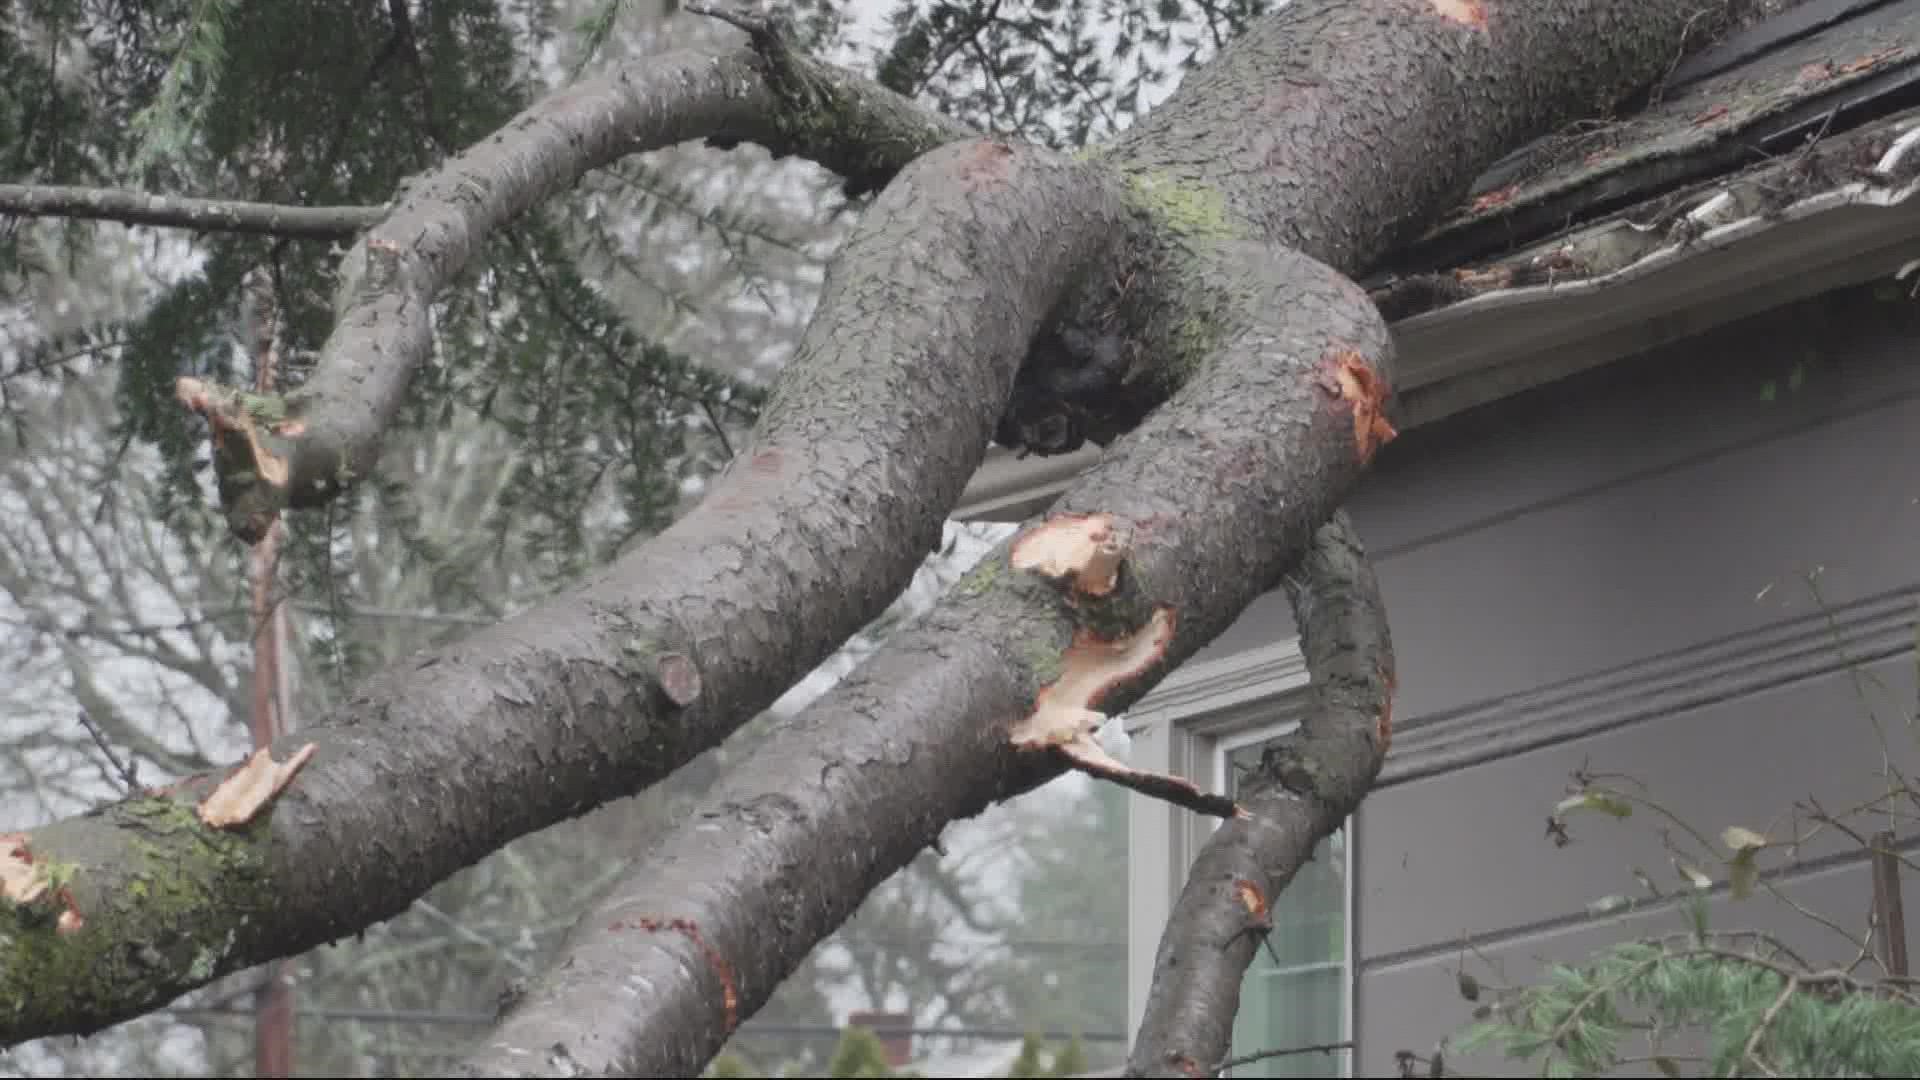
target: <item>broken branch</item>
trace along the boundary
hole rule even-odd
[[[1022,752],[1019,737],[1054,746],[1050,723],[1024,724],[1051,695],[1069,703],[1083,726],[1092,705],[1123,710],[1278,581],[1362,470],[1350,411],[1317,389],[1326,358],[1351,352],[1384,379],[1391,338],[1365,293],[1318,262],[1258,245],[1222,244],[1216,270],[1193,280],[1227,283],[1212,311],[1222,347],[1178,395],[1074,485],[1054,516],[1031,523],[1025,535],[1076,515],[1107,515],[1130,539],[1123,578],[1147,586],[1108,598],[1141,612],[1128,637],[1088,633],[1089,604],[1012,567],[1014,540],[999,545],[926,616],[891,636],[874,656],[749,755],[589,913],[575,926],[553,975],[537,983],[462,1070],[468,1075],[595,1073],[694,1076],[730,1035],[731,1016],[750,1016],[815,945],[847,918],[871,889],[930,845],[949,823],[1057,777],[1074,761],[1065,755]],[[685,941],[613,930],[638,918],[691,919],[731,975],[731,998],[714,962]]]
[[[322,505],[370,473],[414,371],[431,351],[432,302],[494,229],[574,184],[583,173],[629,154],[703,138],[721,145],[756,142],[778,155],[800,154],[873,187],[883,183],[920,154],[967,135],[965,128],[845,71],[785,52],[781,70],[802,72],[804,80],[775,78],[766,59],[749,48],[716,55],[682,52],[643,59],[552,94],[399,195],[386,218],[370,227],[342,262],[334,330],[320,352],[310,381],[288,401],[288,417],[304,424],[284,451],[284,477],[234,488],[226,512],[237,535],[251,543],[253,526],[283,508]]]
[[[370,680],[334,714],[299,734],[317,750],[272,808],[270,826],[217,831],[178,811],[212,786],[204,777],[170,796],[141,797],[34,831],[32,849],[61,859],[87,853],[73,882],[89,931],[47,941],[0,934],[0,986],[33,986],[23,1005],[0,1014],[0,1042],[97,1027],[147,1010],[228,971],[309,948],[394,914],[433,884],[514,838],[650,785],[730,734],[875,617],[911,579],[981,459],[1029,342],[1080,269],[1104,257],[1124,217],[1119,193],[1098,168],[1041,150],[982,140],[941,148],[917,161],[869,207],[845,245],[817,310],[752,440],[699,505],[666,531],[563,595]],[[159,868],[187,884],[163,906],[117,902]],[[966,286],[927,303],[926,250]],[[245,402],[229,420],[239,426],[263,419]],[[165,941],[150,957],[125,943]],[[300,747],[283,739],[273,749],[281,761]]]
[[[1340,827],[1366,794],[1384,759],[1389,735],[1393,661],[1384,608],[1370,564],[1343,511],[1321,529],[1298,572],[1287,579],[1315,699],[1300,730],[1264,753],[1260,769],[1242,785],[1246,818],[1222,824],[1203,848],[1171,913],[1159,947],[1144,1017],[1129,1060],[1128,1075],[1184,1077],[1187,1063],[1219,1061],[1227,1056],[1242,979],[1285,888],[1326,837]]]

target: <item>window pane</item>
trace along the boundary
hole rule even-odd
[[[1233,1031],[1232,1057],[1266,1050],[1336,1043],[1346,1040],[1348,999],[1346,969],[1347,898],[1345,829],[1331,835],[1273,904],[1274,929],[1249,966]],[[1339,1077],[1347,1075],[1348,1052],[1294,1054],[1237,1067],[1228,1074],[1234,1077]],[[1228,795],[1234,794],[1240,777],[1257,766],[1265,743],[1230,750],[1226,755]]]

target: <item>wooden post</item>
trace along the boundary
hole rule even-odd
[[[1900,979],[1909,975],[1900,878],[1901,863],[1894,852],[1896,837],[1891,830],[1877,832],[1872,838],[1871,860],[1873,893],[1873,924],[1879,958],[1887,974]]]

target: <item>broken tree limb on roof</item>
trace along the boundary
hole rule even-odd
[[[1110,638],[1165,606],[1175,630],[1158,662],[1096,705],[1116,711],[1230,624],[1302,552],[1384,438],[1386,332],[1351,276],[1428,222],[1501,149],[1651,81],[1742,6],[1733,0],[1297,0],[1264,18],[1117,143],[1072,163],[1033,148],[980,139],[926,153],[885,189],[832,266],[819,308],[750,445],[691,515],[565,596],[385,673],[300,737],[317,751],[265,814],[233,832],[208,830],[179,811],[212,785],[206,778],[34,830],[20,841],[58,867],[85,926],[62,936],[14,905],[0,957],[0,999],[28,1004],[0,1019],[0,1041],[91,1029],[153,1008],[214,976],[365,928],[508,840],[648,785],[731,731],[883,609],[933,543],[1006,405],[1024,354],[1057,313],[1123,337],[1128,413],[1104,425],[1116,436],[1177,391],[1065,497],[1060,512],[1112,515],[1129,528],[1116,602],[1069,607],[1050,582],[1009,569],[1005,550],[863,672],[811,710],[722,790],[713,821],[744,836],[733,850],[676,838],[654,856],[731,889],[763,886],[789,904],[770,925],[726,910],[691,934],[658,932],[626,952],[628,987],[653,986],[652,997],[614,1017],[568,996],[618,973],[561,972],[513,1014],[476,1069],[559,1070],[567,1063],[518,1055],[555,1033],[578,1060],[667,1061],[693,1069],[806,949],[951,820],[1063,770],[1060,754],[1017,750],[1010,736],[1083,628]],[[428,344],[425,307],[483,233],[614,154],[699,136],[793,138],[752,56],[650,58],[638,72],[561,91],[397,199],[395,215],[368,235],[292,454],[290,489],[319,500],[372,462],[380,431]],[[614,920],[694,918],[665,908],[724,907],[734,891],[692,896],[654,882],[628,887],[624,916],[583,925],[575,940],[618,950]],[[770,879],[748,852],[799,852],[847,876]],[[831,126],[850,143],[910,157],[950,133],[929,120],[924,145]],[[692,662],[698,689],[689,705],[658,691],[668,656]],[[735,994],[702,973],[707,945],[727,960]],[[782,785],[807,772],[811,795],[794,805]],[[879,824],[858,816],[874,805],[906,808]],[[600,1039],[581,1039],[584,1017],[606,1021]]]
[[[992,551],[925,616],[889,637],[873,657],[753,750],[576,925],[556,962],[463,1068],[466,1075],[694,1075],[817,944],[847,918],[870,890],[936,840],[947,825],[1086,763],[1045,739],[1024,738],[1060,694],[1074,715],[1118,713],[1219,632],[1298,561],[1314,533],[1365,470],[1353,403],[1330,388],[1330,372],[1358,364],[1384,379],[1392,342],[1385,325],[1361,289],[1320,262],[1260,243],[1226,242],[1213,248],[1221,273],[1192,280],[1194,290],[1233,281],[1217,303],[1218,351],[1181,391],[1071,489],[1059,506]],[[1118,586],[1099,595],[1059,586],[1059,575],[1015,567],[1014,550],[1047,547],[1048,532],[1080,533],[1091,516],[1129,538],[1117,568]],[[1204,808],[1230,814],[1232,805],[1195,798]]]
[[[1271,922],[1271,906],[1320,844],[1356,809],[1381,767],[1391,738],[1393,659],[1384,605],[1361,543],[1342,512],[1321,529],[1300,568],[1286,580],[1311,681],[1312,702],[1300,729],[1265,752],[1259,771],[1240,782],[1238,798],[1248,814],[1217,829],[1195,860],[1161,938],[1143,1019],[1130,1053],[1127,1076],[1215,1076],[1228,1051],[1244,973]]]

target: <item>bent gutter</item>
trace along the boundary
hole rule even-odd
[[[1920,258],[1920,180],[1891,187],[1860,180],[1827,189],[1776,211],[1722,220],[1739,200],[1727,197],[1762,179],[1750,174],[1703,188],[1692,215],[1706,230],[1688,241],[1669,243],[1620,268],[1587,278],[1492,291],[1393,324],[1400,374],[1398,420],[1402,429],[1419,426],[1821,293],[1905,272]],[[953,517],[959,520],[1017,522],[1044,506],[1101,456],[1098,446],[1057,457],[1019,459],[996,446],[967,487]],[[1874,169],[1879,174],[1912,176],[1920,159],[1920,116],[1909,116],[1886,127],[1901,133]],[[1576,244],[1603,243],[1608,234],[1636,227],[1620,217],[1533,248],[1545,252]]]

